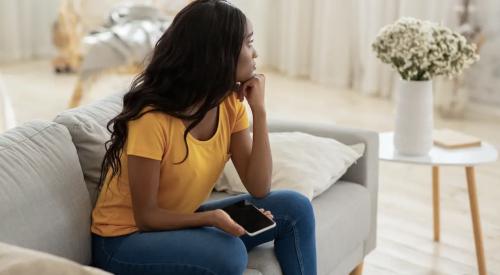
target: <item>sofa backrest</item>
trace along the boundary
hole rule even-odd
[[[44,121],[32,121],[9,130],[0,135],[0,241],[57,255],[85,264],[89,264],[91,255],[90,244],[90,221],[91,205],[88,193],[86,189],[75,146],[66,127],[56,123]]]
[[[77,151],[84,177],[90,196],[92,204],[94,207],[98,192],[97,188],[98,186],[102,162],[105,152],[105,142],[110,139],[110,134],[106,127],[107,123],[121,111],[123,102],[123,93],[118,93],[104,99],[96,101],[87,105],[77,108],[67,110],[57,115],[54,121],[67,127],[71,135],[72,139]]]

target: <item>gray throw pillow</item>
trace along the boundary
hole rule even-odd
[[[123,102],[123,92],[122,92],[84,106],[62,112],[53,121],[59,123],[67,127],[71,135],[77,151],[86,184],[91,198],[92,206],[94,206],[96,201],[98,192],[97,190],[101,169],[101,165],[105,152],[105,142],[111,137],[106,127],[107,123],[121,111]]]

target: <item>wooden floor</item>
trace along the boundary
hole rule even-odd
[[[431,167],[381,162],[380,167],[379,190],[378,233],[377,248],[366,259],[362,274],[477,274],[475,250],[465,176],[465,169],[455,167],[441,168],[441,243],[433,243]],[[343,126],[370,129],[376,131],[393,130],[393,104],[388,100],[363,96],[351,91],[343,91],[315,84],[308,81],[288,78],[267,70],[267,107],[269,116],[300,120],[313,120],[333,122]],[[53,76],[48,61],[38,61],[0,67],[20,122],[36,118],[50,119],[64,108],[69,100],[76,76]],[[485,251],[489,274],[500,274],[500,162],[476,168],[476,177]],[[500,148],[500,119],[491,117],[477,117],[458,120],[442,119],[436,115],[435,122],[436,128],[447,127],[478,136]],[[119,87],[125,87],[129,78],[106,77],[97,84],[90,94],[84,95],[83,104],[111,93]]]

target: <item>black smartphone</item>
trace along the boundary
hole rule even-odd
[[[233,220],[244,228],[246,233],[250,236],[254,236],[272,228],[276,226],[275,222],[264,214],[255,206],[251,203],[245,200],[243,200],[228,206],[222,208]]]

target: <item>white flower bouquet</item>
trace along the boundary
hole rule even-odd
[[[479,59],[475,44],[468,44],[464,36],[445,27],[428,21],[424,21],[412,18],[402,18],[394,23],[386,26],[381,30],[372,46],[378,57],[382,62],[389,64],[396,69],[404,80],[413,81],[420,81],[431,80],[434,76],[443,75],[450,77],[457,76],[466,68]]]

